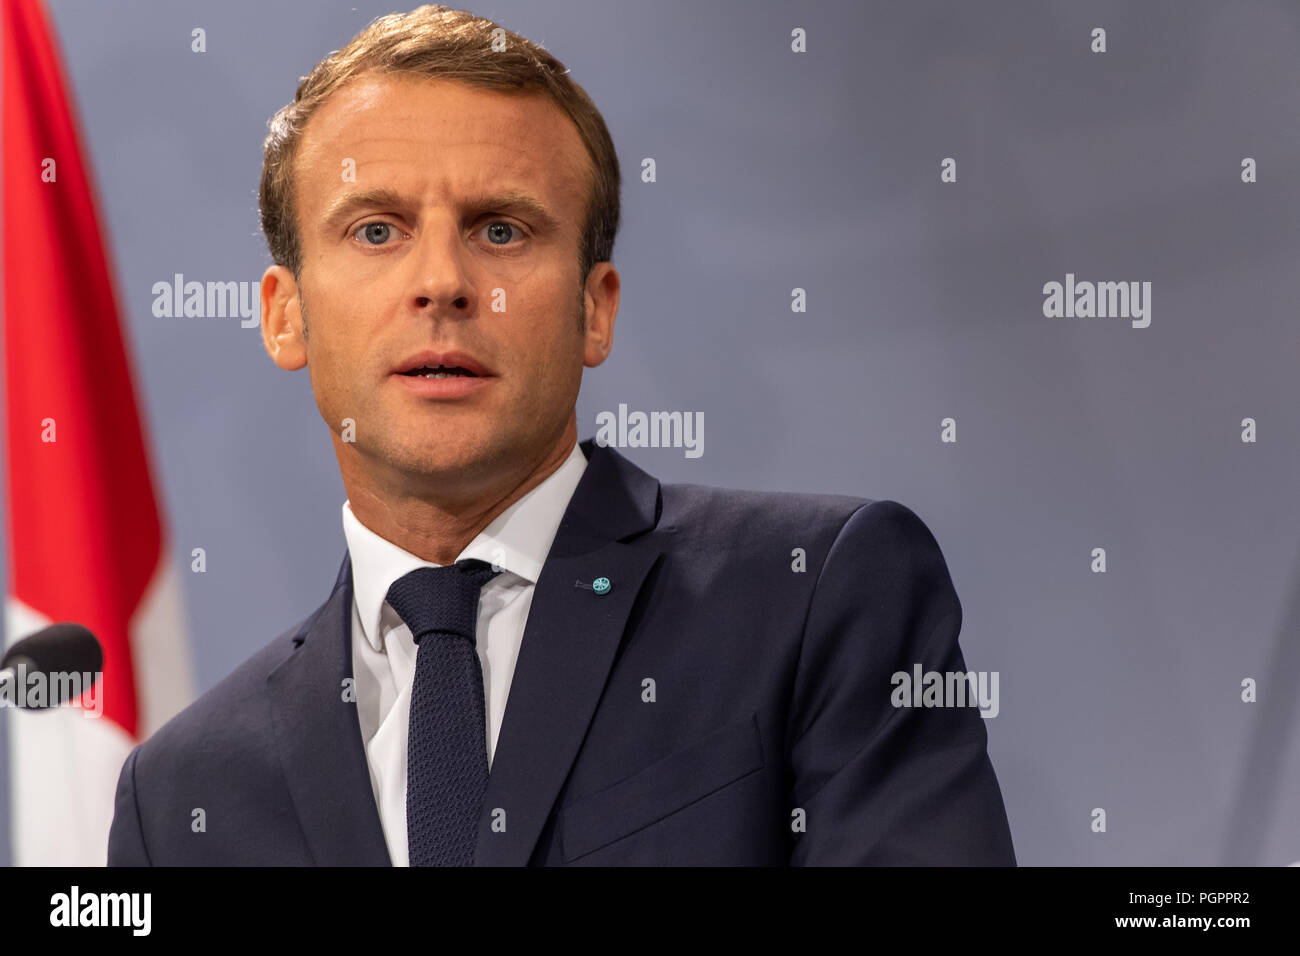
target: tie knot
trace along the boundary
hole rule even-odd
[[[482,585],[498,574],[488,563],[475,559],[466,559],[449,566],[420,568],[405,575],[393,583],[387,594],[387,602],[410,629],[416,645],[428,634],[458,635],[475,643],[478,602]]]

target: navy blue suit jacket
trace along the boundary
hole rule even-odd
[[[486,791],[476,851],[476,865],[639,864],[1015,864],[1002,796],[987,754],[985,722],[977,708],[902,708],[891,704],[893,672],[966,670],[957,640],[963,614],[939,546],[920,518],[900,503],[839,496],[733,491],[686,484],[665,486],[613,449],[582,442],[589,464],[571,500],[536,585]],[[109,865],[389,865],[355,708],[342,689],[351,672],[351,568],[346,556],[328,599],[132,751],[121,770],[109,846]],[[589,586],[600,576],[613,584],[603,596]],[[804,549],[807,570],[799,571],[794,549]]]

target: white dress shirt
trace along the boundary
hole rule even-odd
[[[437,566],[402,549],[362,525],[346,500],[342,508],[343,527],[351,560],[353,588],[352,657],[358,715],[375,798],[392,865],[409,866],[406,818],[408,727],[417,649],[409,629],[385,600],[390,586],[413,569]],[[537,579],[573,493],[588,463],[576,442],[564,464],[507,509],[470,542],[455,560],[477,558],[504,569],[482,588],[477,621],[477,649],[483,673],[487,724],[487,754],[490,768]]]

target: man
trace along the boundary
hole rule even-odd
[[[270,125],[261,190],[263,225],[275,260],[262,282],[263,344],[281,369],[306,368],[348,492],[342,515],[348,550],[329,598],[129,755],[121,774],[109,851],[111,864],[1014,864],[1009,828],[976,709],[896,707],[892,673],[965,670],[957,642],[962,612],[936,541],[915,513],[892,501],[665,486],[612,449],[578,439],[575,404],[584,367],[598,367],[610,353],[620,280],[610,261],[618,219],[618,160],[600,113],[548,52],[469,14],[428,7],[377,21],[316,68]]]

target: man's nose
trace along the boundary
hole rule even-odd
[[[469,252],[458,228],[453,223],[434,220],[425,225],[414,240],[414,248],[408,259],[411,268],[410,279],[410,293],[413,304],[418,310],[431,310],[435,313],[472,310],[474,293],[469,271]]]

